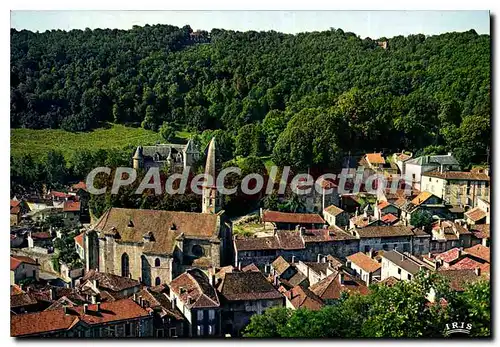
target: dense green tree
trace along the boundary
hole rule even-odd
[[[45,179],[45,183],[53,187],[65,181],[64,180],[67,172],[66,163],[65,159],[62,153],[57,151],[51,150],[45,156],[43,162],[43,167]]]
[[[419,210],[411,214],[410,223],[411,225],[418,228],[428,228],[433,222],[432,214],[429,212],[425,210]]]
[[[329,338],[333,337],[350,338],[415,338],[420,337],[429,338],[443,337],[446,330],[446,324],[455,321],[472,323],[471,336],[491,336],[491,300],[490,285],[486,280],[467,285],[464,292],[457,292],[451,289],[448,281],[436,274],[419,273],[410,281],[401,281],[393,286],[378,284],[370,285],[370,293],[364,296],[346,293],[333,305],[328,305],[317,311],[302,309],[292,311],[286,308],[274,308],[266,310],[263,315],[254,315],[245,329],[244,336],[267,338],[273,337],[296,338]],[[433,302],[428,301],[430,292],[435,297]]]
[[[161,126],[159,130],[159,132],[164,140],[168,143],[170,143],[174,140],[176,136],[176,132],[174,127],[172,127],[169,123],[165,121]]]

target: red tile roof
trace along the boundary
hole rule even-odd
[[[391,205],[388,201],[382,201],[377,204],[379,205],[377,205],[380,210],[381,210]]]
[[[371,164],[385,164],[385,161],[381,154],[382,153],[367,153],[366,156],[367,161]]]
[[[272,266],[275,271],[280,275],[282,275],[289,267],[290,269],[291,264],[285,260],[281,255],[272,262]]]
[[[24,293],[24,292],[19,285],[15,284],[10,286],[11,290],[10,293],[11,295],[15,295]]]
[[[476,222],[486,217],[487,216],[486,212],[481,209],[478,207],[477,207],[465,212],[465,216],[475,222]]]
[[[337,271],[310,287],[310,290],[313,292],[323,300],[330,300],[339,299],[343,291],[346,291],[350,293],[359,293],[364,296],[370,292],[367,286],[359,280],[347,274],[347,273]],[[342,285],[339,277],[341,273],[343,274],[344,278],[344,282]]]
[[[296,286],[289,290],[284,293],[285,296],[291,303],[296,309],[301,308],[305,308],[311,310],[318,310],[322,308],[324,304],[320,297],[319,297],[310,290],[302,287],[303,286]]]
[[[464,252],[474,256],[483,260],[489,263],[490,261],[490,248],[484,246],[480,244],[478,244],[474,246],[469,248],[464,249]]]
[[[10,214],[18,214],[21,210],[20,201],[14,200],[10,200]]]
[[[74,190],[80,190],[78,189],[86,190],[87,186],[86,188],[86,183],[82,181],[81,181],[76,184],[72,185],[71,189],[72,188]]]
[[[275,250],[280,249],[279,241],[276,236],[270,236],[268,237],[254,237],[236,238],[234,242],[235,248],[239,251],[266,250]]]
[[[55,191],[51,191],[49,194],[50,196],[60,198],[67,198],[71,196],[72,195],[67,194],[67,193]]]
[[[112,302],[101,303],[99,312],[97,312],[97,305],[89,305],[87,313],[85,315],[83,306],[67,308],[68,313],[66,315],[63,308],[39,312],[15,315],[11,316],[11,336],[26,336],[68,330],[80,321],[90,325],[107,323],[147,317],[149,316],[149,312],[129,298]]]
[[[360,236],[361,238],[372,237],[389,237],[410,236],[414,235],[411,228],[407,226],[368,226],[355,230]]]
[[[385,215],[380,219],[385,223],[391,224],[397,221],[398,219],[397,217],[390,213]]]
[[[80,211],[80,202],[74,201],[65,201],[63,207],[63,211],[66,212],[76,212]]]
[[[375,260],[371,258],[367,255],[361,252],[359,252],[354,254],[347,257],[347,259],[351,261],[351,262],[359,267],[364,271],[370,273],[374,272],[380,269],[381,267],[380,263],[379,263]]]
[[[10,258],[10,270],[12,271],[16,269],[17,269],[18,266],[23,263],[28,264],[35,265],[39,265],[36,260],[33,259],[29,257],[23,256],[15,256],[11,255]]]
[[[297,231],[283,231],[281,230],[276,232],[276,235],[279,241],[280,248],[286,250],[291,250],[304,249],[305,245],[304,240],[301,235],[301,232]]]
[[[220,302],[218,296],[214,287],[210,285],[207,277],[201,270],[195,269],[191,269],[172,280],[170,287],[173,292],[176,293],[180,300],[187,306],[191,308],[214,307],[220,307]]]
[[[463,270],[442,270],[438,271],[438,275],[439,274],[446,278],[450,282],[450,286],[453,290],[457,291],[461,291],[465,290],[466,286],[482,279],[488,278],[482,275],[478,276],[474,270],[466,269]]]
[[[461,256],[460,251],[461,253],[460,249],[456,247],[442,253],[436,255],[435,257],[437,260],[441,260],[444,262],[448,263],[452,262],[457,259]]]
[[[470,230],[474,235],[477,238],[483,239],[484,238],[490,238],[490,225],[488,224],[477,224],[470,227]]]
[[[327,207],[323,210],[326,211],[328,213],[333,214],[331,215],[336,216],[344,212],[344,210],[334,205],[331,205]]]
[[[84,233],[82,233],[74,237],[75,242],[80,246],[83,248],[84,246]]]
[[[260,272],[259,268],[253,263],[250,264],[242,268],[242,271],[245,272]]]
[[[432,171],[428,172],[422,173],[422,176],[434,177],[449,180],[463,180],[486,181],[490,181],[490,177],[487,174],[483,173],[464,172],[454,171],[438,172],[440,171]]]
[[[405,161],[413,157],[411,157],[411,156],[404,153],[400,153],[396,155],[397,159],[401,161]]]
[[[112,292],[117,292],[136,287],[140,287],[140,281],[127,277],[120,276],[108,273],[95,271],[94,269],[90,269],[81,279],[80,282],[82,287],[87,281],[92,281],[97,280],[99,288],[103,288]]]
[[[456,270],[471,269],[473,270],[477,268],[481,268],[483,265],[483,263],[481,263],[469,257],[464,257],[466,258],[461,259],[452,265],[447,268],[450,270]]]
[[[266,210],[263,214],[263,221],[266,222],[280,223],[299,224],[324,224],[325,222],[321,216],[317,214],[295,213],[289,213],[274,211]]]

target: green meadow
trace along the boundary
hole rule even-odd
[[[152,144],[163,141],[159,133],[141,128],[128,127],[116,124],[112,124],[105,128],[101,128],[88,132],[73,133],[58,129],[46,129],[42,130],[28,129],[11,129],[11,155],[17,156],[29,153],[35,158],[43,155],[50,150],[57,150],[62,152],[66,159],[70,157],[72,152],[79,149],[85,149],[92,150],[115,148],[122,148],[128,145],[134,146]],[[177,133],[177,136],[180,140],[189,138],[190,133],[182,131]]]

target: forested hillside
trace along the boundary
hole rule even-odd
[[[402,149],[423,153],[453,152],[464,166],[485,162],[491,137],[490,112],[490,35],[478,35],[473,31],[426,37],[422,35],[388,38],[388,49],[379,48],[376,41],[338,30],[291,35],[274,32],[239,32],[220,30],[193,33],[190,27],[179,28],[165,25],[154,25],[127,30],[79,30],[38,33],[11,30],[11,127],[60,128],[71,131],[86,131],[98,127],[106,121],[158,130],[165,121],[175,127],[199,133],[217,129],[234,142],[234,155],[271,155],[276,164],[304,168],[310,166],[338,166],[342,153]]]

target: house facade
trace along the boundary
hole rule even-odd
[[[32,279],[37,281],[39,278],[39,273],[40,265],[37,260],[33,259],[29,257],[21,256],[10,256],[10,285],[18,284],[22,281],[28,279]]]
[[[192,337],[198,337],[221,336],[221,306],[219,297],[213,283],[213,278],[208,278],[207,274],[198,269],[191,269],[177,277],[169,284],[170,290],[169,298],[172,302],[172,306],[181,312],[186,322],[185,336]]]
[[[431,172],[427,172],[422,175],[422,188],[427,191],[443,199],[448,204],[461,206],[476,207],[478,198],[489,199],[490,191],[489,185],[490,183],[490,177],[487,171],[483,172],[444,172],[435,171]]]
[[[384,252],[381,256],[382,260],[381,265],[381,280],[384,280],[390,277],[393,277],[400,280],[412,280],[416,274],[420,271],[424,270],[429,270],[426,264],[420,261],[416,258],[404,252],[400,252],[396,250],[393,250],[388,252]]]

